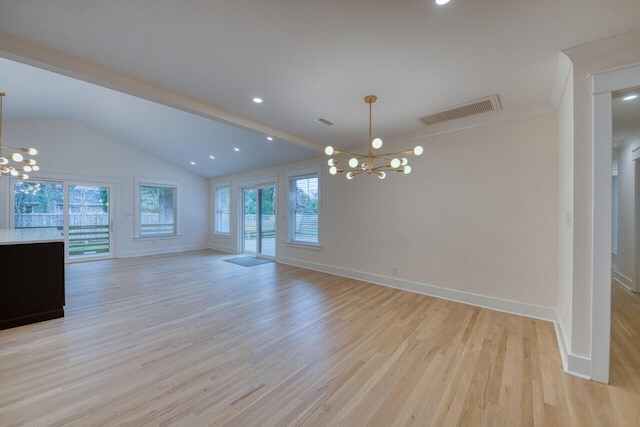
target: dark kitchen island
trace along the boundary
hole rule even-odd
[[[0,230],[0,260],[2,267],[2,279],[0,283],[0,330],[56,318],[64,316],[65,295],[64,242],[60,231],[55,228],[36,228],[34,229],[8,229]]]

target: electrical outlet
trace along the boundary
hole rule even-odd
[[[392,274],[393,276],[397,276],[398,272],[398,268],[397,266],[393,266],[392,269]]]

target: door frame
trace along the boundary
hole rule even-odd
[[[611,205],[612,191],[611,176],[612,110],[612,92],[632,87],[640,86],[640,64],[630,64],[630,65],[597,73],[592,76],[593,112],[593,175],[592,188],[593,194],[592,217],[592,282],[591,309],[592,313],[591,324],[591,380],[609,383],[611,310],[611,219],[612,209]]]
[[[640,292],[640,148],[637,148],[632,154],[634,166],[635,178],[634,196],[635,198],[634,203],[635,207],[634,216],[635,225],[634,252],[635,278],[633,285],[633,292]],[[638,157],[634,156],[636,151],[638,151]]]

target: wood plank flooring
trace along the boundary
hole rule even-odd
[[[231,255],[211,251],[195,252],[67,265],[66,318],[0,331],[0,426],[182,425],[187,426],[519,426],[523,425],[640,426],[638,319],[633,307],[623,308],[614,323],[622,325],[613,335],[611,387],[563,374],[552,324],[419,295],[275,263],[248,268],[221,261]],[[614,294],[614,303],[626,307],[627,296]]]

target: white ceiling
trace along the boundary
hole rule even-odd
[[[234,172],[225,166],[251,154],[256,158],[241,165],[244,170],[316,155],[319,146],[329,144],[339,147],[367,146],[367,107],[362,98],[371,93],[379,96],[373,112],[374,132],[390,141],[414,139],[429,133],[416,119],[488,95],[499,94],[504,111],[486,114],[487,121],[553,109],[559,51],[639,28],[640,1],[636,0],[453,0],[443,8],[435,5],[433,0],[327,0],[314,2],[282,0],[184,0],[179,2],[151,0],[20,0],[0,0],[0,55],[116,88],[123,80],[147,87],[135,93],[152,100],[158,92],[175,95],[160,97],[167,105],[200,105],[213,112],[205,116],[221,118],[262,132],[242,131],[127,96],[94,92],[88,85],[65,89],[68,99],[65,109],[46,99],[50,87],[42,73],[42,89],[31,102],[6,86],[5,112],[16,117],[60,115],[83,121],[183,165],[195,159],[197,172],[210,177]],[[213,149],[227,150],[237,139],[248,147],[224,163],[206,162]],[[265,128],[290,141],[265,144]],[[0,82],[21,80],[4,76],[12,66],[1,62]],[[321,116],[335,123],[329,128],[313,120]],[[266,99],[262,106],[250,102],[255,95]]]
[[[6,92],[3,103],[5,119],[16,118],[53,117],[70,119],[82,122],[158,156],[207,177],[221,176],[247,170],[256,169],[317,156],[317,152],[276,138],[271,141],[267,140],[268,135],[244,128],[229,125],[89,83],[12,61],[0,58],[0,91]],[[42,153],[46,151],[37,147]]]

